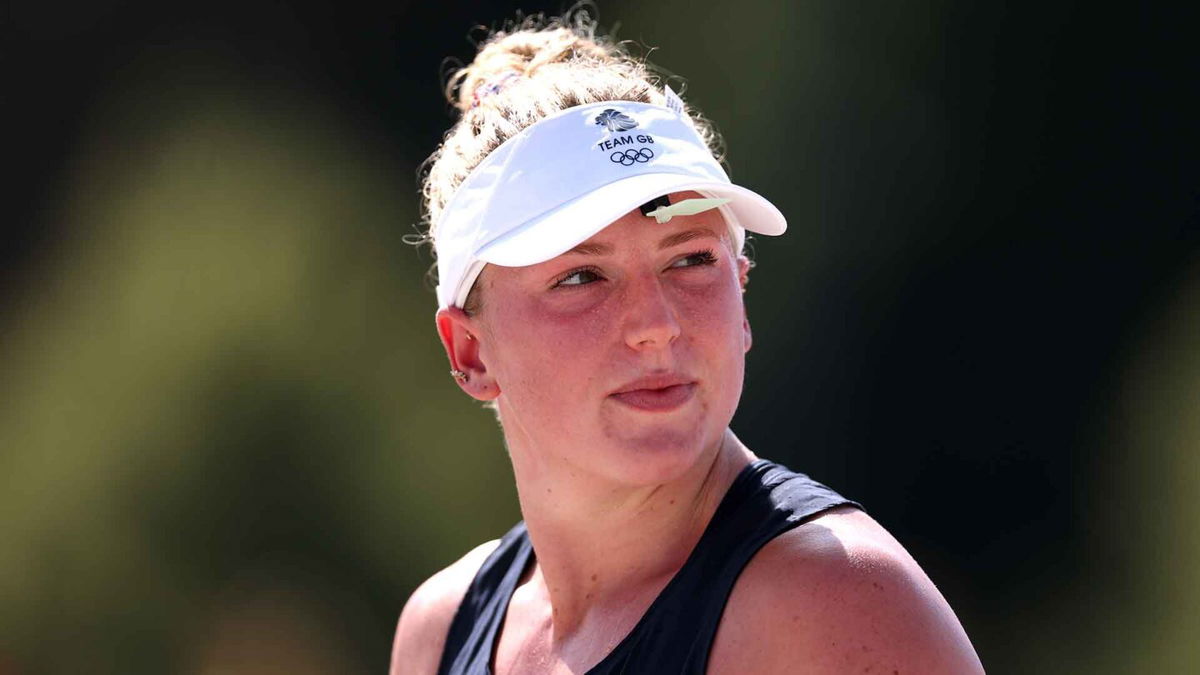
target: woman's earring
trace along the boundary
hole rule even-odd
[[[468,381],[469,377],[466,372],[456,369],[451,369],[450,373],[455,380],[460,384],[462,384]],[[474,336],[467,332],[467,340],[475,340]]]

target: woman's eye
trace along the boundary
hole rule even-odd
[[[571,272],[557,281],[554,285],[555,287],[568,286],[582,286],[600,279],[600,276],[592,270],[588,269],[579,269]]]
[[[671,267],[676,268],[681,268],[716,264],[716,256],[709,250],[695,252],[685,256],[672,263]]]

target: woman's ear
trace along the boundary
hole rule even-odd
[[[738,276],[741,293],[744,294],[747,288],[749,271],[753,267],[753,263],[744,255],[738,255],[737,260]],[[744,348],[744,353],[749,353],[752,343],[752,333],[744,300],[742,301],[743,318]]]
[[[495,399],[500,393],[499,387],[488,370],[481,354],[481,343],[475,321],[461,309],[456,306],[438,310],[435,320],[439,336],[447,355],[450,367],[450,373],[462,390],[477,400],[486,401]]]

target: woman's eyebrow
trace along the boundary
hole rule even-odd
[[[584,242],[567,251],[566,254],[575,254],[599,256],[602,255],[608,255],[612,253],[614,249],[612,245],[604,243],[594,243]]]
[[[662,239],[658,246],[659,250],[668,248],[699,238],[707,237],[719,239],[719,235],[710,229],[706,228],[696,228],[672,234]]]

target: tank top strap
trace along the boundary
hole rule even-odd
[[[451,623],[437,675],[490,675],[490,661],[494,643],[503,622],[509,601],[530,559],[532,548],[523,520],[502,537],[498,546],[485,560],[473,579]]]
[[[820,512],[839,505],[861,506],[802,474],[762,458],[745,467],[730,486],[690,556],[631,631],[601,662],[588,671],[588,675],[703,675],[716,631],[732,588],[747,563],[770,540]],[[533,550],[523,521],[509,531],[479,569],[452,621],[438,673],[442,675],[491,675],[490,659],[512,595],[531,558]]]
[[[626,639],[587,675],[670,673],[704,674],[707,665],[709,652],[728,598],[741,572],[751,559],[767,542],[824,510],[841,505],[861,506],[803,474],[796,473],[768,460],[760,459],[745,468],[730,487],[688,560],[664,589]]]

